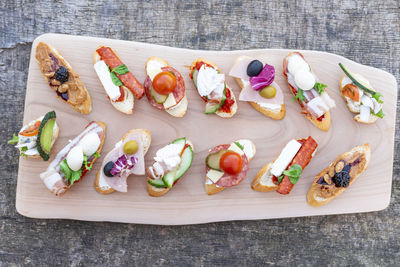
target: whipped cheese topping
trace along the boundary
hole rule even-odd
[[[224,74],[220,74],[217,70],[211,67],[209,67],[205,65],[205,64],[200,67],[197,78],[197,89],[200,95],[203,96],[209,96],[212,92],[217,96],[222,96],[224,88],[225,88],[225,76]]]
[[[156,156],[154,157],[155,163],[148,169],[150,173],[153,178],[160,178],[164,176],[164,174],[178,167],[181,162],[181,153],[185,145],[186,144],[168,144],[168,145],[160,149],[156,152]]]

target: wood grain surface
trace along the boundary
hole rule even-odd
[[[328,85],[328,91],[338,106],[331,111],[332,122],[330,131],[326,133],[319,130],[301,115],[299,106],[290,100],[292,96],[282,73],[282,59],[290,50],[276,49],[238,51],[202,51],[168,47],[142,43],[96,38],[49,34],[45,34],[35,40],[32,47],[25,104],[24,124],[52,109],[57,111],[57,122],[60,126],[60,136],[51,152],[53,156],[91,120],[102,120],[108,125],[102,156],[108,152],[127,130],[134,128],[145,128],[150,130],[152,135],[152,145],[146,157],[146,165],[151,163],[156,150],[177,137],[185,136],[195,144],[195,155],[192,167],[183,179],[164,197],[154,198],[147,195],[145,177],[133,176],[128,177],[128,193],[114,193],[106,196],[98,194],[93,187],[94,177],[101,164],[102,158],[96,163],[92,172],[60,198],[50,195],[38,176],[49,164],[38,160],[20,160],[16,204],[18,212],[28,217],[43,218],[65,218],[96,221],[130,222],[152,224],[189,224],[231,220],[274,218],[373,211],[386,208],[390,200],[392,172],[397,86],[395,78],[385,71],[361,65],[337,55],[314,51],[301,51],[322,82]],[[231,120],[203,114],[204,105],[188,76],[190,63],[197,57],[203,57],[215,62],[227,74],[234,61],[240,55],[250,55],[276,67],[276,81],[284,91],[287,114],[283,121],[274,121],[260,114],[245,102],[240,102],[237,114]],[[182,74],[185,81],[189,105],[187,114],[182,119],[170,117],[167,113],[152,108],[145,99],[135,102],[133,115],[125,115],[115,110],[109,102],[93,68],[92,55],[98,45],[109,45],[116,50],[123,61],[140,81],[145,79],[144,64],[149,56],[159,56],[166,60]],[[319,144],[317,154],[303,173],[302,177],[288,197],[273,192],[263,193],[252,191],[249,184],[262,166],[275,158],[290,139],[304,137],[312,135]],[[366,142],[370,143],[372,152],[372,163],[365,173],[343,194],[326,206],[314,208],[307,205],[305,196],[314,176],[327,166],[337,155]],[[33,52],[39,40],[54,45],[80,75],[92,98],[93,108],[89,115],[82,115],[56,97],[55,93],[47,86],[38,68]],[[250,164],[247,178],[239,185],[228,189],[214,196],[207,196],[204,189],[205,166],[204,162],[208,149],[241,138],[248,138],[255,142],[257,149],[256,157]],[[342,62],[355,72],[362,73],[383,96],[385,101],[384,110],[386,116],[373,125],[364,125],[356,123],[340,95],[338,83],[343,74],[337,63]],[[227,75],[227,80],[237,97],[240,89],[233,79]]]

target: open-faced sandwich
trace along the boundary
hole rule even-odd
[[[350,111],[357,114],[353,119],[358,122],[370,124],[375,122],[379,118],[383,118],[384,114],[382,108],[383,104],[383,100],[381,100],[381,94],[373,89],[368,80],[359,74],[353,73],[346,67],[341,63],[339,63],[340,68],[344,71],[345,75],[343,77],[340,82],[340,91],[343,97],[346,101],[348,107]]]
[[[55,111],[51,111],[42,116],[35,120],[34,120],[22,127],[18,134],[18,135],[13,134],[13,139],[8,141],[9,144],[17,144],[14,146],[20,150],[20,155],[30,158],[41,158],[46,161],[50,158],[50,153],[51,149],[57,138],[59,133],[59,128],[56,122],[56,115]]]
[[[153,165],[147,169],[148,178],[147,179],[147,187],[149,196],[160,197],[167,193],[189,169],[192,163],[193,157],[193,144],[184,137],[173,140],[170,144],[163,147],[156,152]]]
[[[140,175],[145,175],[145,166],[144,157],[150,147],[151,141],[151,136],[149,131],[145,129],[134,129],[127,132],[115,146],[105,157],[101,167],[97,174],[94,185],[97,192],[104,194],[108,194],[116,191],[123,192],[127,192],[127,179],[130,174]]]
[[[371,156],[370,147],[368,143],[360,146],[355,147],[351,150],[338,156],[334,162],[333,162],[316,176],[307,194],[307,201],[309,205],[317,207],[326,204],[346,190],[367,168],[369,164]]]
[[[41,73],[51,88],[56,92],[58,97],[60,97],[77,111],[83,114],[87,114],[91,112],[91,105],[92,105],[90,96],[86,88],[80,79],[78,74],[73,70],[71,66],[60,54],[55,48],[41,41],[36,48],[36,57]]]
[[[251,186],[253,190],[262,192],[275,191],[281,194],[289,194],[292,189],[299,179],[304,169],[309,163],[313,156],[318,146],[317,142],[310,136],[307,139],[291,140],[284,148],[278,157],[274,161],[267,164],[259,171],[253,181]]]
[[[275,76],[275,69],[272,65],[265,64],[265,67],[262,62],[256,59],[246,56],[239,56],[228,74],[234,78],[242,89],[238,99],[241,101],[248,101],[252,107],[266,116],[276,120],[284,119],[286,111],[285,109],[283,93],[280,87],[274,82]]]
[[[213,195],[223,190],[228,187],[236,186],[243,181],[247,174],[249,161],[253,159],[256,153],[256,147],[252,141],[245,139],[241,139],[229,144],[218,145],[209,151],[209,154],[206,159],[206,171],[205,188],[208,195]]]
[[[87,127],[76,137],[71,141],[56,155],[55,159],[51,162],[46,171],[40,174],[40,178],[48,189],[54,194],[58,196],[65,194],[70,187],[81,180],[87,172],[91,170],[93,166],[99,156],[104,143],[106,126],[104,123],[99,121],[95,122],[94,121],[89,123]]]
[[[131,114],[134,106],[134,99],[133,95],[138,99],[142,98],[144,94],[144,87],[129,70],[126,65],[122,62],[115,51],[111,47],[101,46],[94,52],[94,68],[103,86],[112,105],[119,111],[126,114]]]
[[[225,76],[215,64],[202,58],[197,58],[192,64],[190,71],[190,77],[193,81],[194,85],[201,97],[206,102],[205,113],[208,114],[216,114],[221,117],[228,118],[226,117],[231,117],[237,112],[237,103],[234,95],[231,89],[229,89],[225,81]]]
[[[186,112],[188,104],[186,93],[184,80],[180,73],[169,65],[167,61],[157,57],[150,57],[145,64],[146,78],[144,82],[145,94],[150,104],[157,109],[164,110],[171,115],[177,117],[183,117]]]
[[[315,126],[324,131],[328,131],[330,127],[330,122],[331,122],[329,110],[335,106],[334,100],[330,97],[326,91],[327,85],[319,82],[317,77],[312,71],[310,65],[305,60],[303,56],[300,52],[291,52],[283,59],[283,73],[287,78],[288,83],[292,93],[302,109],[302,112]]]

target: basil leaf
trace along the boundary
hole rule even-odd
[[[279,183],[281,183],[282,179],[283,179],[284,175],[282,175],[277,178]]]
[[[238,142],[233,142],[242,150],[244,150],[244,147]]]
[[[8,141],[8,144],[17,144],[19,140],[18,136],[13,133],[13,135],[12,139]]]
[[[65,159],[61,162],[60,166],[60,170],[62,174],[66,177],[67,181],[69,181],[71,177],[72,173],[72,171],[69,167],[66,161],[66,159]]]
[[[319,92],[317,93],[322,94],[324,92],[324,88],[328,87],[327,86],[327,85],[317,82],[316,82],[314,86],[314,88]]]
[[[380,118],[382,118],[386,115],[382,112],[384,111],[382,109],[377,113],[372,112],[372,114]]]
[[[117,86],[118,86],[118,87],[123,85],[123,84],[120,80],[116,75],[114,72],[110,72],[110,75],[113,83]]]
[[[289,170],[287,170],[283,171],[283,174],[289,177],[290,180],[292,184],[296,184],[300,177],[302,173],[302,169],[300,165],[296,164],[295,164],[291,166]]]
[[[126,65],[124,64],[121,65],[117,67],[113,68],[111,72],[121,75],[128,73],[129,71]]]

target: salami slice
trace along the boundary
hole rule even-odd
[[[243,164],[241,172],[235,175],[231,175],[226,173],[217,181],[216,185],[222,187],[229,187],[237,185],[246,177],[248,169],[248,161],[247,157],[244,153],[242,156],[242,160]],[[213,153],[217,152],[224,149],[226,150],[230,147],[229,143],[224,145],[219,145],[214,148],[210,150],[210,154]],[[206,167],[206,172],[207,172],[211,169],[208,167]]]
[[[185,85],[184,80],[180,73],[175,69],[169,66],[161,68],[161,70],[164,71],[172,72],[176,78],[177,84],[173,92],[174,97],[177,104],[182,100],[185,95]],[[147,76],[144,82],[144,84],[145,94],[150,104],[154,107],[160,110],[165,110],[163,104],[156,103],[154,99],[153,99],[151,95],[151,91],[152,81],[149,76]]]
[[[116,74],[117,76],[121,81],[136,97],[136,98],[140,99],[143,97],[144,93],[144,89],[142,84],[137,80],[133,74],[130,71],[122,75]],[[103,59],[107,66],[108,66],[112,69],[119,66],[123,65],[122,61],[119,58],[110,47],[105,47],[103,46],[96,50],[96,51],[100,56],[100,57],[102,61]]]

